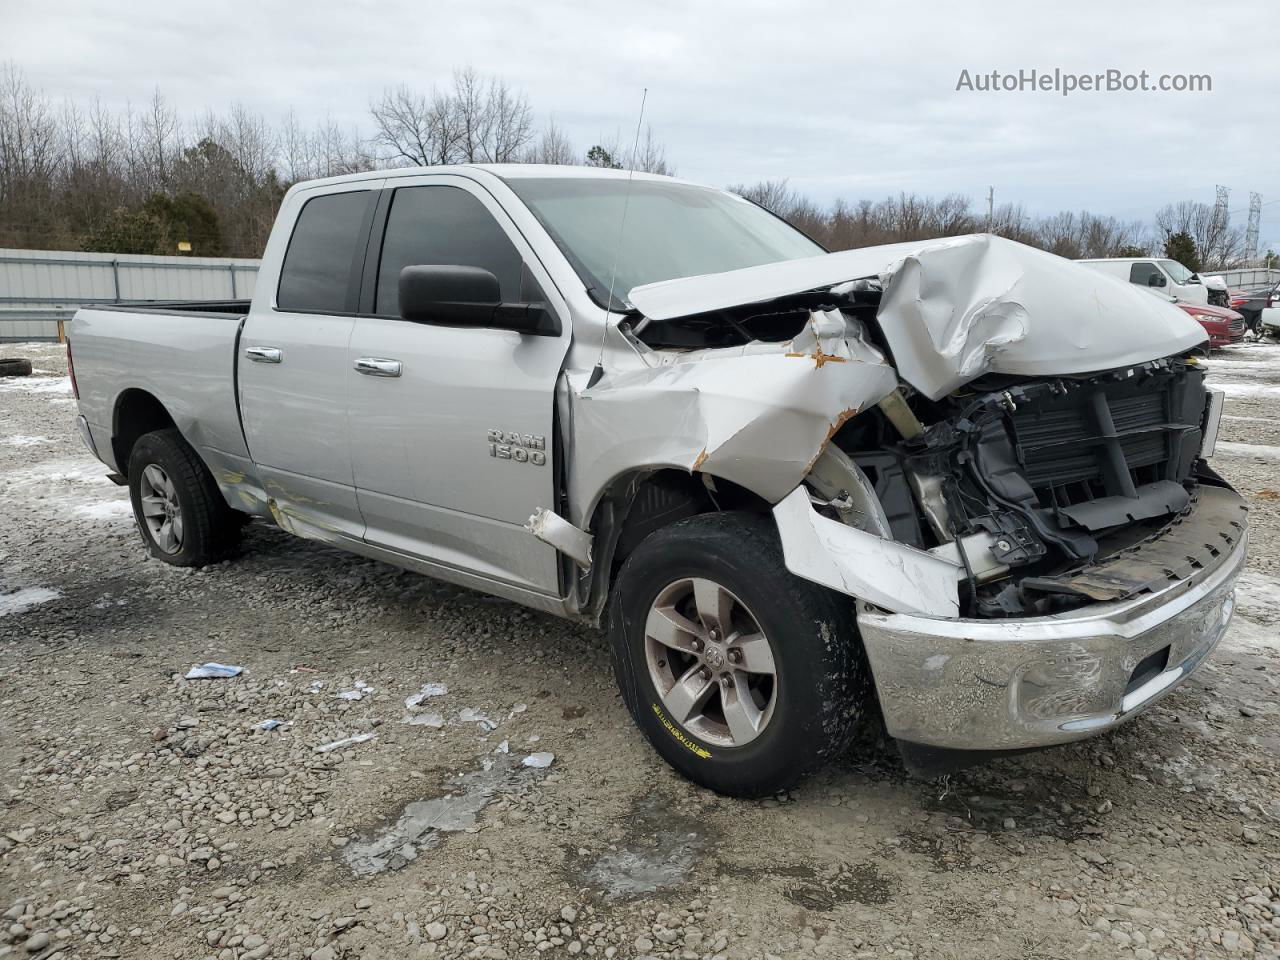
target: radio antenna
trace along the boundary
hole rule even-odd
[[[638,151],[638,141],[642,125],[647,92],[647,87],[642,90],[642,97],[628,172],[627,185],[624,195],[624,203],[620,219],[611,272],[606,311],[598,358],[587,384],[588,389],[596,384],[603,374],[603,359],[610,322],[618,264],[629,204],[629,200]]]

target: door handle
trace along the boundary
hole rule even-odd
[[[273,347],[255,347],[246,347],[245,354],[246,358],[254,362],[265,363],[273,363],[277,364],[282,362],[283,354],[281,349]]]
[[[379,377],[400,377],[402,373],[402,363],[398,360],[368,357],[361,357],[354,361],[354,367],[357,372],[365,375]]]

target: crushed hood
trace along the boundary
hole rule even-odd
[[[933,400],[986,373],[1041,376],[1081,374],[1159,358],[1186,350],[1206,340],[1204,328],[1178,307],[1154,298],[1144,289],[1031,247],[991,235],[970,236],[869,247],[721,273],[665,281],[633,288],[627,298],[641,313],[655,320],[667,320],[765,301],[856,280],[877,279],[883,291],[877,318],[894,357],[899,377]]]

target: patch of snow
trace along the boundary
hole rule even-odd
[[[96,502],[77,506],[74,511],[79,515],[93,519],[106,520],[124,518],[132,518],[133,514],[131,502],[127,499],[116,499]]]
[[[1280,459],[1280,446],[1265,445],[1226,441],[1218,441],[1215,448],[1215,458],[1219,456],[1265,459]]]
[[[1280,581],[1254,569],[1245,569],[1239,576],[1236,586],[1236,615],[1263,624],[1274,624],[1280,621]],[[1280,649],[1280,637],[1275,643]],[[1235,629],[1234,623],[1231,630]]]
[[[1245,422],[1270,423],[1280,423],[1280,419],[1263,417],[1242,416],[1236,415],[1223,414],[1221,419],[1226,420]]]
[[[42,587],[28,587],[5,593],[0,593],[0,617],[19,614],[23,613],[41,604],[57,599],[62,596],[58,591]]]
[[[51,443],[53,442],[51,439],[37,436],[11,435],[10,436],[0,437],[0,445],[20,447]]]
[[[12,392],[24,392],[42,394],[61,394],[68,395],[72,392],[70,376],[54,377],[29,377],[12,377],[0,378],[0,390]]]
[[[1225,382],[1211,379],[1207,384],[1212,388],[1222,390],[1228,398],[1255,398],[1280,397],[1280,385],[1275,385],[1229,381]]]

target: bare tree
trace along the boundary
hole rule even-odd
[[[453,98],[434,91],[429,95],[417,93],[403,85],[385,91],[379,101],[369,106],[375,125],[374,144],[383,149],[388,160],[425,166],[455,162],[464,134]]]
[[[523,162],[563,165],[572,165],[578,161],[573,147],[567,136],[552,117],[539,135],[525,152]]]

